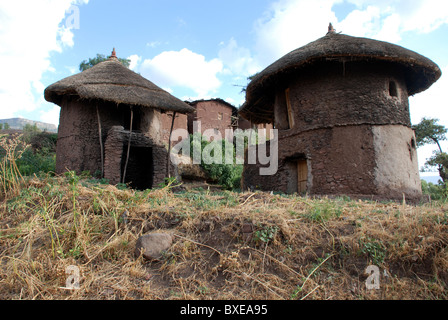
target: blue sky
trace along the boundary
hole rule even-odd
[[[288,52],[325,35],[330,20],[338,32],[392,42],[423,54],[437,63],[442,70],[442,78],[428,90],[410,99],[411,121],[417,124],[423,116],[440,118],[440,123],[448,127],[448,105],[445,96],[448,86],[448,0],[258,0],[191,0],[187,1],[175,0],[154,1],[132,0],[123,1],[113,0],[0,0],[0,118],[21,117],[58,124],[59,108],[43,99],[43,90],[50,84],[78,72],[79,63],[99,53],[109,55],[114,46],[119,57],[132,59],[131,68],[180,99],[198,99],[218,97],[226,100],[238,107],[245,101],[240,89],[247,84],[247,77],[261,70]],[[419,148],[419,161],[421,165],[436,147]],[[441,146],[448,151],[448,143]]]

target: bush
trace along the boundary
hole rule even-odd
[[[201,166],[210,178],[226,189],[231,190],[240,188],[241,178],[243,170],[243,165],[237,164],[235,163],[236,153],[235,146],[230,142],[224,139],[222,140],[209,142],[206,137],[203,136],[199,133],[195,133],[194,135],[190,135],[190,155],[193,157],[194,146],[200,141],[201,154],[203,154],[204,149],[208,150],[212,150],[209,155],[213,160],[214,156],[214,150],[222,150],[222,163],[220,164],[213,163],[207,164],[204,160],[204,156],[202,157]],[[225,150],[231,150],[232,154],[231,157],[234,164],[225,164]],[[208,152],[204,153],[208,156]]]
[[[429,196],[433,200],[446,200],[447,198],[447,189],[446,185],[442,182],[437,183],[439,184],[434,184],[430,182],[424,181],[426,180],[421,180],[422,189],[422,193]]]
[[[16,161],[19,170],[21,174],[25,176],[29,176],[34,174],[45,173],[50,173],[55,171],[55,167],[56,157],[55,153],[49,151],[44,149],[43,150],[33,151],[31,149],[27,149],[22,155],[22,157]]]
[[[27,176],[43,173],[52,173],[55,171],[57,134],[45,132],[42,132],[36,125],[32,126],[28,124],[23,129],[23,138],[24,143],[29,144],[31,148],[26,149],[23,153],[20,159],[17,160],[17,165],[19,170],[22,175]]]

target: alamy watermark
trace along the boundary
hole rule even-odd
[[[79,7],[75,5],[71,5],[66,11],[67,16],[65,20],[65,28],[68,29],[80,29],[80,11]]]
[[[76,290],[80,289],[80,272],[79,267],[72,265],[68,265],[70,266],[67,266],[65,271],[67,276],[65,286],[60,288],[64,289],[72,290]]]
[[[380,288],[380,279],[381,273],[379,267],[375,265],[370,265],[365,269],[365,274],[369,275],[365,282],[367,290],[379,290]],[[386,279],[391,275],[389,275],[387,270],[385,269],[382,275],[384,279]]]
[[[374,289],[379,290],[380,288],[380,271],[378,266],[374,265],[369,265],[371,266],[368,266],[365,272],[365,273],[369,275],[365,283],[366,283],[366,287],[369,291]]]
[[[274,175],[278,169],[278,129],[270,129],[268,140],[267,129],[249,129],[245,130],[237,129],[225,129],[224,138],[219,130],[215,129],[207,129],[201,134],[201,122],[196,120],[193,124],[193,131],[192,140],[187,130],[183,129],[177,129],[172,132],[171,141],[176,141],[180,137],[183,139],[171,149],[170,156],[172,163],[176,165],[183,164],[228,164],[232,165],[245,163],[246,144],[247,146],[247,164],[257,164],[257,158],[259,164],[263,166],[259,170],[259,175]],[[205,137],[213,141],[202,149],[202,139]],[[217,143],[224,139],[230,142],[225,144]],[[178,157],[181,153],[182,157]]]

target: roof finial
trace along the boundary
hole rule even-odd
[[[114,58],[118,58],[116,56],[116,52],[114,47],[112,53],[111,57]]]
[[[336,32],[336,31],[333,27],[332,23],[329,23],[328,32],[327,34],[332,34]]]

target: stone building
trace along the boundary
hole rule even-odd
[[[173,172],[167,154],[171,129],[182,127],[186,129],[186,114],[195,110],[190,106],[176,98],[141,76],[122,65],[117,58],[114,50],[108,60],[100,63],[87,70],[54,83],[45,89],[45,100],[61,106],[56,159],[56,173],[72,170],[78,173],[89,170],[91,174],[100,174],[113,184],[125,182],[138,189],[146,189],[158,184]]]
[[[412,51],[390,43],[336,33],[331,26],[327,35],[287,54],[256,75],[248,86],[245,103],[240,110],[240,115],[254,123],[273,122],[278,132],[278,172],[272,176],[260,176],[259,171],[260,164],[246,164],[243,175],[243,186],[265,190],[275,190],[291,193],[307,193],[313,195],[345,195],[381,199],[420,199],[421,191],[415,136],[411,126],[408,97],[425,90],[441,77],[441,70],[434,62]]]
[[[238,117],[237,108],[222,99],[216,98],[217,99],[202,100],[198,100],[187,103],[194,108],[194,112],[188,114],[188,131],[190,134],[194,133],[194,122],[200,122],[200,130],[202,134],[207,131],[216,134],[220,134],[223,139],[225,138],[225,129],[237,129],[238,125]]]
[[[201,123],[201,134],[208,130],[212,129],[215,133],[219,132],[222,138],[225,139],[225,130],[230,129],[234,131],[237,129],[245,130],[255,128],[267,130],[267,136],[269,136],[269,129],[273,128],[272,124],[263,123],[254,125],[249,121],[241,117],[238,113],[238,109],[231,104],[219,98],[204,100],[198,100],[187,103],[196,109],[193,113],[188,114],[188,131],[191,135],[194,131],[193,122],[198,121]],[[230,135],[230,140],[234,135]]]

